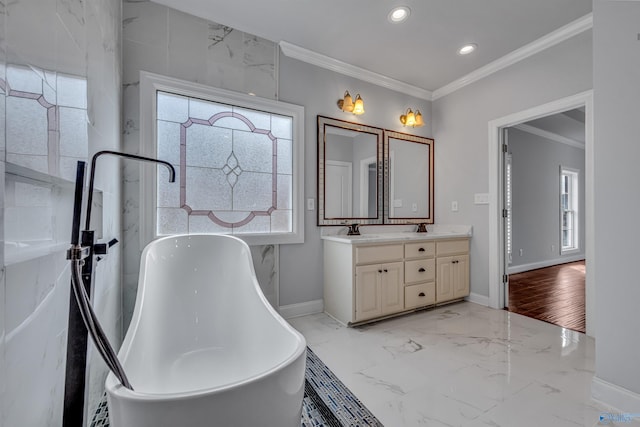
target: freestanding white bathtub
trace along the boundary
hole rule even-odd
[[[219,235],[182,235],[162,238],[152,242],[143,250],[137,297],[132,320],[118,356],[135,391],[123,387],[111,372],[106,379],[110,424],[114,427],[133,427],[246,426],[275,427],[300,426],[305,373],[306,345],[305,339],[274,311],[263,295],[257,282],[248,245],[235,237]]]

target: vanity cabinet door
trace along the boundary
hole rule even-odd
[[[394,262],[381,265],[382,273],[380,274],[382,298],[381,297],[382,307],[382,314],[384,315],[398,312],[404,310],[404,266],[402,262]]]
[[[355,320],[356,322],[380,316],[382,315],[381,288],[380,274],[381,268],[379,265],[370,265],[366,266],[360,266],[356,267],[355,289]]]
[[[454,266],[452,257],[441,257],[436,260],[437,275],[436,286],[436,302],[448,301],[454,298],[453,283],[453,266]]]
[[[404,269],[402,261],[401,262],[389,263],[356,267],[355,312],[355,320],[356,322],[398,312],[404,310]]]
[[[448,257],[440,257],[436,259],[437,272],[436,291],[436,302],[442,302],[464,297],[469,294],[469,259],[468,254]]]
[[[454,293],[454,298],[461,298],[469,295],[470,290],[469,277],[469,256],[467,255],[455,257],[455,268]]]

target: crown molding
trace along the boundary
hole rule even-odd
[[[593,26],[593,14],[590,13],[550,33],[484,66],[479,68],[464,76],[432,92],[432,101],[452,93],[466,86],[538,53],[553,46],[592,28]]]
[[[585,148],[585,144],[573,139],[551,132],[530,125],[524,124],[520,124],[513,126],[513,127],[522,131],[556,142],[568,145],[577,148],[584,150]]]
[[[402,93],[432,102],[437,99],[450,94],[464,87],[560,43],[593,28],[593,14],[590,13],[582,17],[486,65],[477,69],[466,75],[438,89],[431,91],[393,79],[389,77],[355,66],[284,41],[278,43],[282,52],[286,56],[342,74]]]
[[[282,52],[285,56],[292,58],[336,72],[345,75],[383,87],[429,101],[432,101],[432,92],[388,77],[344,62],[318,53],[284,41],[280,41],[279,45]]]

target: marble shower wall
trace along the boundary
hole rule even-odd
[[[264,98],[275,99],[277,95],[276,63],[277,47],[273,42],[148,1],[123,0],[123,79],[124,125],[124,148],[128,153],[139,153],[139,71],[144,71],[244,93],[251,93]],[[140,171],[138,164],[125,164],[124,208],[123,212],[124,230],[124,306],[125,326],[129,322],[133,309],[137,288],[140,257],[143,248],[140,241],[139,184]],[[278,246],[251,248],[258,278],[265,294],[273,304],[278,305],[276,296]]]
[[[0,95],[0,260],[2,267],[0,271],[0,308],[3,312],[0,315],[0,424],[5,425],[4,421],[6,412],[6,396],[7,382],[5,357],[6,349],[6,339],[5,314],[6,300],[5,295],[6,291],[4,241],[4,187],[6,142],[5,135],[5,97]],[[3,3],[0,7],[0,79],[6,80],[6,7]]]
[[[70,281],[69,267],[64,255],[70,236],[73,183],[76,162],[104,149],[119,150],[121,122],[121,2],[117,0],[20,0],[0,3],[0,93],[0,164],[1,190],[0,255],[3,265],[0,287],[0,426],[59,426],[62,422]],[[98,266],[93,294],[94,307],[109,337],[118,345],[122,337],[121,248],[117,244]],[[101,238],[121,240],[121,170],[119,160],[102,159],[98,163],[95,187],[101,191],[96,210]],[[87,398],[86,409],[90,414],[102,395],[106,367],[90,346],[88,359]]]

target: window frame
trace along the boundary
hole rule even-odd
[[[234,106],[293,117],[292,140],[292,232],[282,233],[260,233],[232,234],[250,245],[283,244],[304,243],[304,107],[296,105],[245,94],[164,76],[140,70],[140,142],[139,151],[142,156],[157,158],[157,131],[156,116],[158,91],[173,93],[182,96],[195,98],[233,105]],[[141,166],[140,179],[140,242],[142,247],[158,237],[157,232],[157,166],[146,165]]]
[[[561,255],[580,252],[579,214],[579,188],[580,170],[560,165],[560,169],[559,220],[559,234],[560,242],[559,246]],[[563,223],[563,215],[565,211],[562,200],[563,196],[564,187],[563,183],[565,174],[571,176],[571,187],[568,193],[568,206],[571,208],[566,210],[572,212],[572,225],[571,229],[573,246],[565,247],[563,243],[564,242],[563,235],[564,230]]]

